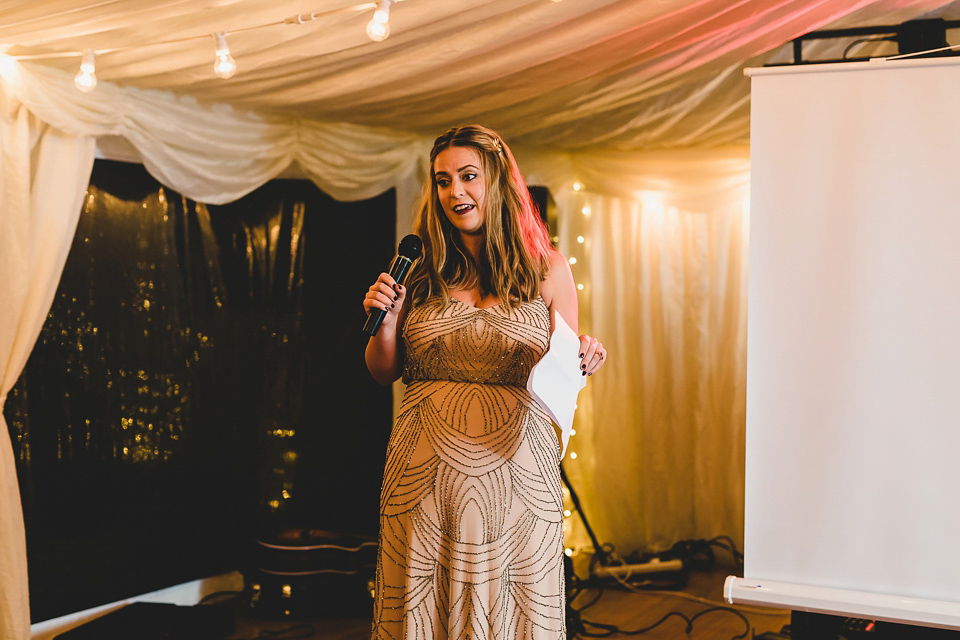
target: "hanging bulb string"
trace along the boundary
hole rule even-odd
[[[233,35],[265,28],[291,24],[301,25],[322,18],[334,15],[380,9],[381,2],[367,2],[355,5],[294,15],[282,20],[228,30],[218,31],[226,35]],[[206,33],[198,35],[122,47],[108,47],[91,49],[95,55],[100,56],[106,54],[154,46],[161,46],[184,43],[208,38],[215,34]],[[38,54],[9,55],[10,58],[21,61],[80,57],[84,56],[85,51],[64,51]],[[398,4],[407,0],[389,0],[389,4]]]

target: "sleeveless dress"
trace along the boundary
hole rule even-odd
[[[409,311],[403,331],[405,348],[404,381],[408,385],[390,438],[380,502],[380,524],[373,639],[565,639],[562,498],[559,443],[552,422],[526,390],[528,374],[549,347],[550,313],[541,297],[508,310],[500,306],[481,309],[453,299],[433,298]]]

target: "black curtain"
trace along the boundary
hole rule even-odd
[[[395,197],[392,191],[363,202],[336,202],[307,181],[275,180],[229,206],[203,206],[162,187],[139,166],[97,160],[75,238],[52,309],[28,363],[4,408],[16,454],[27,533],[32,619],[38,621],[200,577],[242,568],[252,539],[265,529],[299,526],[365,535],[376,534],[378,497],[390,424],[391,393],[371,379],[363,364],[362,296],[378,272],[387,268],[394,253]]]

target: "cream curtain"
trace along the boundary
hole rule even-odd
[[[746,290],[748,229],[749,151],[744,146],[719,149],[645,153],[612,152],[550,156],[518,153],[518,161],[532,169],[531,179],[543,178],[558,199],[561,251],[576,262],[570,266],[580,290],[581,330],[599,337],[611,355],[608,362],[581,394],[575,427],[565,468],[601,543],[611,543],[622,553],[668,548],[678,540],[729,535],[742,547],[745,380]],[[574,516],[569,521],[568,543],[578,550],[590,544],[580,521]]]
[[[0,408],[17,380],[33,348],[55,294],[73,237],[94,159],[95,142],[93,138],[69,135],[40,121],[3,85],[0,89],[0,146],[3,150],[0,165],[0,325]],[[0,637],[13,640],[24,640],[29,637],[29,613],[25,539],[15,463],[7,426],[0,413],[0,567]]]
[[[110,0],[49,0],[31,3],[0,2],[0,49],[11,55],[40,55],[56,52],[100,51],[95,64],[100,83],[189,96],[203,104],[229,104],[239,109],[322,122],[344,122],[435,136],[448,126],[478,121],[502,133],[509,142],[573,150],[590,148],[643,149],[747,143],[749,82],[740,74],[745,61],[767,53],[792,38],[850,16],[859,24],[883,22],[895,11],[905,20],[949,4],[948,0],[568,0],[404,0],[391,8],[391,36],[382,43],[371,42],[363,31],[371,9],[323,15],[316,20],[283,22],[300,14],[347,8],[358,0],[190,0]],[[213,75],[213,32],[224,30],[239,71],[225,81]],[[77,72],[79,58],[67,54],[38,61],[71,76]]]

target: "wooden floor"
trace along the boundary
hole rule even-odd
[[[635,631],[653,626],[669,615],[661,624],[639,636],[630,636],[619,633],[607,637],[613,638],[639,637],[647,640],[674,640],[678,638],[688,638],[692,640],[731,640],[735,638],[751,638],[767,631],[780,631],[790,620],[789,611],[749,607],[734,607],[724,602],[722,597],[723,583],[730,571],[714,570],[707,572],[691,572],[687,586],[680,592],[646,592],[636,593],[623,589],[605,589],[597,603],[580,614],[581,620],[616,626],[623,631]],[[579,595],[573,604],[575,608],[583,606],[597,594],[596,590]],[[603,628],[583,624],[587,631],[602,632]],[[687,632],[688,622],[676,614],[680,614],[693,621],[688,637]],[[736,609],[746,617],[745,621],[729,609]],[[707,611],[722,606],[723,610]]]
[[[582,614],[582,620],[615,626],[622,630],[636,630],[653,625],[666,615],[676,612],[692,619],[699,613],[717,606],[728,607],[722,600],[723,579],[731,572],[724,570],[691,573],[686,587],[682,592],[660,593],[636,593],[615,589],[605,589],[599,600]],[[687,623],[675,614],[655,628],[640,636],[646,640],[674,640],[680,638],[695,640],[731,640],[735,638],[749,638],[767,631],[778,631],[790,621],[787,611],[744,607],[740,609],[747,618],[747,622],[728,610],[711,611],[694,620],[689,636],[686,632]],[[371,620],[367,617],[266,621],[240,615],[235,633],[228,637],[232,640],[267,638],[273,640],[314,639],[335,640],[369,640]],[[596,595],[597,591],[587,591],[579,595],[573,606],[583,606]],[[602,632],[601,628],[584,625],[589,630]],[[627,638],[622,634],[614,634],[610,638]],[[692,598],[706,599],[710,602],[699,601]]]

